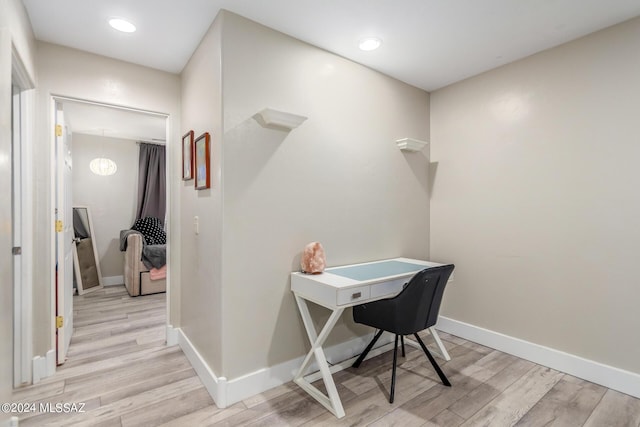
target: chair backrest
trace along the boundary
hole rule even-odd
[[[396,304],[396,309],[403,314],[397,318],[398,324],[398,333],[407,334],[413,334],[435,325],[437,321],[440,307],[445,287],[451,274],[455,268],[453,264],[425,269],[415,274],[400,294],[393,298]]]

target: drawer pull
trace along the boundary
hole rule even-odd
[[[352,299],[356,299],[361,297],[362,295],[362,293],[361,292],[357,292],[352,294]]]

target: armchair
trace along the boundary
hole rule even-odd
[[[151,280],[149,270],[142,261],[143,238],[142,234],[136,233],[131,233],[126,236],[126,247],[124,263],[124,278],[125,286],[130,296],[137,296],[163,292],[166,292],[166,279],[155,280]]]

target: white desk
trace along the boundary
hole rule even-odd
[[[444,265],[426,261],[404,258],[391,259],[338,267],[328,268],[321,274],[309,275],[298,272],[291,273],[291,286],[311,344],[311,348],[294,378],[295,382],[336,416],[341,419],[345,413],[331,373],[349,366],[348,362],[329,368],[322,346],[345,309],[352,306],[391,297],[399,293],[407,281],[416,273],[426,268]],[[307,300],[332,310],[331,315],[320,332],[316,331],[308,309]],[[319,367],[328,395],[315,388],[304,374],[314,356]],[[440,350],[437,354],[446,360],[450,358],[435,329],[428,328]],[[405,340],[410,345],[417,344],[410,340]]]

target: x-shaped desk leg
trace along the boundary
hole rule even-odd
[[[306,391],[338,418],[344,417],[345,413],[324,353],[322,346],[344,310],[343,308],[333,309],[330,317],[320,332],[320,334],[317,334],[305,299],[295,294],[295,298],[304,323],[305,328],[311,343],[311,348],[294,378],[294,382]],[[324,394],[303,377],[312,360],[312,356],[314,356],[320,370],[328,395]]]

